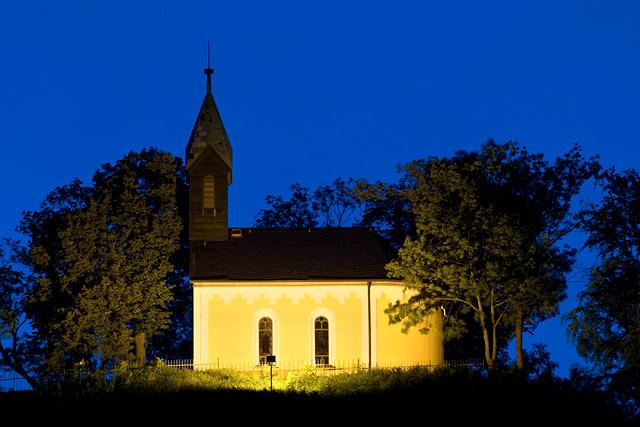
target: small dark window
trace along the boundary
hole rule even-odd
[[[314,325],[315,333],[315,360],[316,364],[325,365],[329,364],[329,323],[326,317],[320,316],[315,319],[315,327]]]
[[[264,317],[259,320],[259,334],[258,338],[259,352],[259,363],[264,365],[267,361],[267,356],[272,355],[273,353],[273,323],[271,319],[267,317]]]

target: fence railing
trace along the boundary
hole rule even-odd
[[[268,368],[279,374],[297,373],[313,371],[318,375],[335,375],[343,373],[351,373],[362,370],[373,369],[379,370],[384,369],[406,369],[418,367],[433,369],[445,367],[459,369],[484,370],[485,365],[483,360],[455,360],[447,361],[443,364],[434,364],[429,361],[395,362],[376,363],[371,366],[359,360],[339,361],[329,364],[311,364],[307,362],[280,362],[272,366],[265,364],[260,365],[250,364],[238,364],[222,363],[218,360],[212,361],[196,361],[189,359],[180,359],[178,360],[162,360],[167,367],[178,369],[201,370],[227,369],[246,372],[260,372],[264,369]],[[14,373],[0,373],[0,392],[21,391],[33,390],[24,378]]]
[[[455,360],[447,361],[443,364],[435,364],[430,361],[410,361],[377,363],[370,365],[360,360],[350,360],[346,361],[338,361],[327,364],[320,363],[316,364],[305,362],[294,362],[288,361],[278,362],[272,366],[276,372],[286,373],[291,372],[295,373],[304,371],[313,370],[317,373],[330,374],[347,373],[369,369],[406,369],[420,367],[433,369],[445,367],[451,368],[476,369],[484,369],[485,365],[483,360]],[[241,364],[220,362],[220,360],[203,360],[181,359],[179,360],[163,360],[164,364],[169,367],[179,369],[205,370],[224,369],[247,372],[260,371],[270,366],[266,364],[255,364],[249,363]]]
[[[26,379],[14,373],[5,373],[0,375],[0,392],[21,391],[25,391],[32,390],[32,387],[27,383]]]

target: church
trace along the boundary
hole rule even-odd
[[[420,364],[440,365],[444,362],[442,319],[437,311],[430,317],[430,333],[422,334],[415,328],[404,334],[400,325],[390,325],[385,310],[389,304],[408,297],[401,281],[388,278],[385,268],[394,252],[375,231],[359,228],[277,229],[229,228],[228,190],[233,178],[232,148],[212,93],[211,82],[212,68],[206,68],[206,93],[186,148],[185,160],[190,192],[189,230],[190,252],[190,280],[193,290],[193,354],[195,366],[258,366],[265,363],[286,364],[307,363],[324,367],[356,362],[368,367]]]

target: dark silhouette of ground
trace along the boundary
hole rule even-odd
[[[619,408],[610,406],[596,395],[532,386],[483,386],[483,388],[469,383],[468,387],[439,386],[437,392],[434,386],[389,391],[382,393],[365,393],[336,397],[327,397],[264,391],[260,392],[239,391],[189,392],[158,394],[111,394],[76,397],[46,397],[28,393],[0,393],[0,409],[4,415],[17,414],[20,422],[63,422],[65,426],[84,425],[130,425],[139,423],[165,425],[187,425],[191,423],[205,423],[209,425],[269,425],[278,426],[309,425],[316,426],[345,425],[376,426],[384,424],[399,425],[411,420],[416,420],[424,424],[459,425],[469,422],[499,425],[594,425],[601,422],[611,426],[635,425],[625,418]]]

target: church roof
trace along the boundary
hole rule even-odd
[[[212,69],[208,68],[204,70],[207,75],[207,91],[186,148],[186,169],[188,170],[195,162],[201,153],[204,152],[207,146],[211,146],[227,165],[231,170],[232,166],[232,148],[217,107],[211,91],[211,79]]]
[[[321,279],[387,279],[385,266],[394,255],[393,249],[375,232],[362,228],[327,228],[325,229],[241,229],[240,236],[234,236],[238,229],[231,230],[229,239],[225,241],[205,242],[192,242],[192,280],[213,279],[242,280],[298,280]]]

